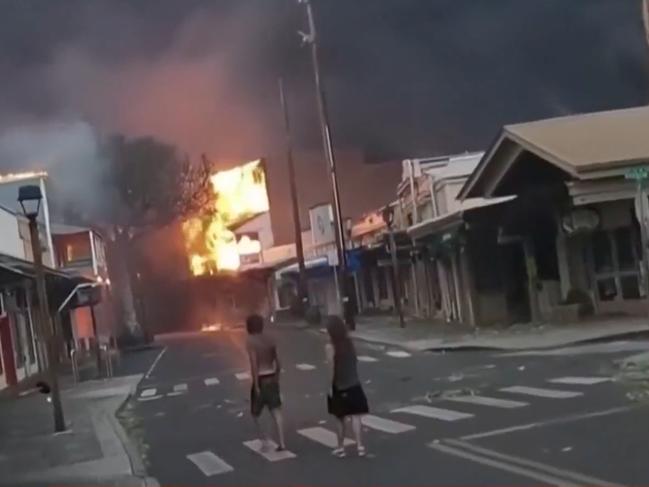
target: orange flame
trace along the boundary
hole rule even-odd
[[[229,228],[253,216],[269,211],[269,202],[266,187],[265,175],[260,159],[229,170],[215,173],[210,177],[214,198],[204,214],[185,221],[182,226],[189,257],[189,268],[193,275],[198,276],[223,271],[237,271],[241,265],[240,256],[253,254],[262,251],[260,242],[244,235],[238,243],[235,233]]]

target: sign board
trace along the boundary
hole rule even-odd
[[[77,290],[76,297],[73,301],[72,306],[74,308],[98,305],[101,301],[101,289],[98,285],[94,287],[81,288]]]
[[[595,230],[600,225],[600,218],[598,213],[591,209],[581,208],[577,208],[566,214],[562,219],[562,227],[568,236],[583,232],[587,232]]]
[[[311,208],[309,211],[309,217],[312,235],[313,246],[319,246],[335,242],[335,229],[333,223],[333,212],[331,204],[324,204]]]

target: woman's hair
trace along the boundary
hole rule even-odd
[[[256,314],[252,314],[247,317],[246,322],[246,329],[249,334],[258,334],[262,333],[264,326],[264,320],[260,315]]]
[[[326,327],[334,349],[338,349],[346,347],[353,346],[350,338],[348,334],[347,326],[340,317],[332,315],[326,318]]]

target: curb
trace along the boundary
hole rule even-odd
[[[645,334],[649,335],[649,329],[631,331],[623,331],[616,333],[596,337],[571,340],[552,345],[516,347],[507,347],[492,345],[468,344],[464,345],[460,342],[454,342],[458,345],[451,344],[429,347],[408,346],[407,343],[401,343],[393,341],[351,335],[352,339],[368,343],[372,343],[387,346],[398,347],[411,352],[440,352],[483,351],[515,352],[519,351],[542,350],[547,350],[566,347],[580,344],[597,343],[603,343],[616,340],[630,339]]]
[[[134,396],[138,386],[144,380],[145,376],[143,374],[141,378],[137,383],[132,385],[128,394],[116,409],[109,415],[111,424],[123,447],[130,464],[133,475],[141,479],[144,486],[149,486],[153,487],[160,486],[156,478],[148,476],[146,469],[141,456],[136,446],[130,439],[127,433],[117,417],[117,416],[123,409],[129,400]]]

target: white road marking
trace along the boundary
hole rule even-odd
[[[204,451],[188,455],[185,457],[197,466],[205,476],[211,476],[232,471],[235,469],[219,457],[210,451]]]
[[[240,373],[235,373],[235,377],[239,380],[241,381],[246,380],[250,380],[251,378],[250,372],[238,372]]]
[[[455,421],[469,418],[475,416],[472,414],[440,408],[422,405],[416,405],[395,409],[390,412],[395,413],[406,413],[424,417],[437,419],[445,421]]]
[[[183,393],[188,391],[188,385],[185,383],[181,383],[180,384],[176,384],[173,388],[174,392],[178,392]]]
[[[361,420],[363,425],[369,428],[391,434],[398,434],[416,429],[415,426],[391,420],[368,414],[363,416]]]
[[[297,430],[297,433],[307,438],[317,442],[330,448],[334,448],[337,447],[337,435],[333,432],[322,427],[313,427]],[[347,438],[343,441],[345,445],[350,445],[355,443],[351,440]]]
[[[140,397],[139,396],[138,401],[143,402],[155,400],[159,399],[164,396],[160,395],[155,395],[153,396],[144,397]]]
[[[316,368],[316,367],[310,364],[306,363],[299,363],[295,365],[298,370],[306,371],[313,370],[317,369]]]
[[[369,356],[362,355],[357,357],[358,361],[363,362],[371,363],[374,362],[378,362],[378,358],[377,360],[376,358]]]
[[[619,487],[619,485],[603,480],[584,475],[580,473],[555,467],[549,465],[515,456],[506,454],[490,449],[482,447],[458,440],[449,439],[446,442],[456,447],[471,451],[475,453],[525,467],[533,468],[554,476],[576,482],[580,485],[605,486],[608,487]]]
[[[498,461],[494,459],[488,458],[464,451],[441,443],[432,443],[427,446],[433,449],[478,463],[536,480],[548,485],[553,485],[559,487],[578,487],[578,484],[568,482],[562,479],[557,478],[525,468]]]
[[[572,415],[556,418],[547,421],[531,423],[505,428],[481,432],[463,436],[461,439],[466,440],[470,440],[502,435],[514,432],[527,430],[551,425],[569,423],[586,419],[590,419],[596,417],[612,415],[632,410],[634,406],[624,406],[591,413]]]
[[[155,395],[157,390],[156,388],[147,388],[149,389],[145,389],[141,392],[140,397],[143,398],[150,397]]]
[[[548,382],[553,383],[575,385],[592,385],[611,381],[611,378],[605,377],[562,377],[548,380]]]
[[[271,440],[268,441],[268,450],[264,452],[262,440],[257,439],[243,442],[245,446],[262,456],[269,461],[274,462],[297,457],[296,455],[288,450],[280,451],[281,452],[276,451],[277,444]]]
[[[580,392],[550,389],[521,386],[512,386],[499,389],[504,392],[508,392],[528,395],[546,398],[563,399],[577,397],[584,394]]]
[[[411,357],[411,354],[405,351],[401,350],[391,350],[386,352],[386,355],[390,356],[394,358],[404,358]]]
[[[165,353],[167,351],[167,347],[164,347],[162,351],[160,353],[156,358],[143,378],[147,379],[149,378],[154,369],[157,365],[159,361]]]
[[[218,378],[207,378],[205,379],[204,380],[204,384],[207,386],[218,385],[220,382]]]
[[[503,408],[515,408],[527,406],[529,403],[509,400],[476,395],[467,395],[465,396],[454,396],[445,398],[445,400],[467,403],[488,406]]]

